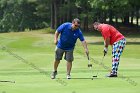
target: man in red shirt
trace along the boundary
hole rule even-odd
[[[120,58],[121,55],[125,46],[126,42],[125,38],[117,29],[112,26],[108,24],[102,24],[98,22],[97,22],[93,23],[93,25],[94,29],[100,31],[104,39],[104,56],[106,55],[108,50],[108,46],[111,45],[112,47],[112,70],[110,74],[109,73],[108,77],[117,77],[117,72],[119,64]]]

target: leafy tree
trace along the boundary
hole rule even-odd
[[[0,0],[0,32],[20,31],[24,31],[26,29],[31,29],[29,30],[36,29],[45,28],[50,26],[52,29],[56,29],[58,26],[64,22],[68,21],[72,21],[72,19],[76,17],[81,19],[82,23],[81,27],[85,30],[83,31],[88,31],[90,23],[95,20],[98,21],[106,23],[106,19],[109,19],[109,23],[114,23],[114,19],[115,19],[115,23],[118,24],[118,19],[121,19],[124,24],[125,25],[126,25],[130,24],[130,20],[132,25],[133,23],[134,18],[136,18],[137,27],[139,26],[139,22],[138,24],[139,18],[140,4],[140,0]]]

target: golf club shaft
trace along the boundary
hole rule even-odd
[[[105,55],[102,57],[101,63],[102,65]],[[98,69],[96,76],[98,75],[99,71]]]
[[[89,61],[89,55],[90,54],[86,53],[88,59]]]
[[[88,64],[90,64],[89,54],[86,53],[88,61]]]
[[[88,60],[88,64],[90,64],[90,60]]]

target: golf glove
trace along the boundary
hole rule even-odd
[[[104,56],[107,54],[108,48],[106,47],[104,47]]]

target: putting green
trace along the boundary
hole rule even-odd
[[[93,65],[92,69],[88,69],[88,61],[83,49],[82,45],[79,40],[76,44],[74,55],[74,59],[72,71],[71,73],[72,79],[68,80],[66,78],[66,64],[65,60],[62,60],[59,66],[58,71],[57,79],[53,80],[49,78],[52,71],[53,66],[54,54],[55,45],[53,43],[53,34],[45,34],[40,31],[29,32],[11,33],[4,33],[0,34],[0,89],[0,93],[53,93],[140,93],[140,57],[139,59],[140,51],[140,37],[135,38],[129,37],[126,38],[128,42],[126,46],[120,62],[119,69],[119,78],[108,78],[104,75],[108,74],[111,67],[111,47],[109,47],[109,52],[101,64],[103,55],[102,51],[103,47],[103,40],[101,36],[95,36],[94,33],[90,34],[84,34],[87,41],[90,54],[91,62]],[[98,77],[92,80],[92,76],[97,74],[98,72]],[[1,82],[2,81],[10,81],[8,82]]]

